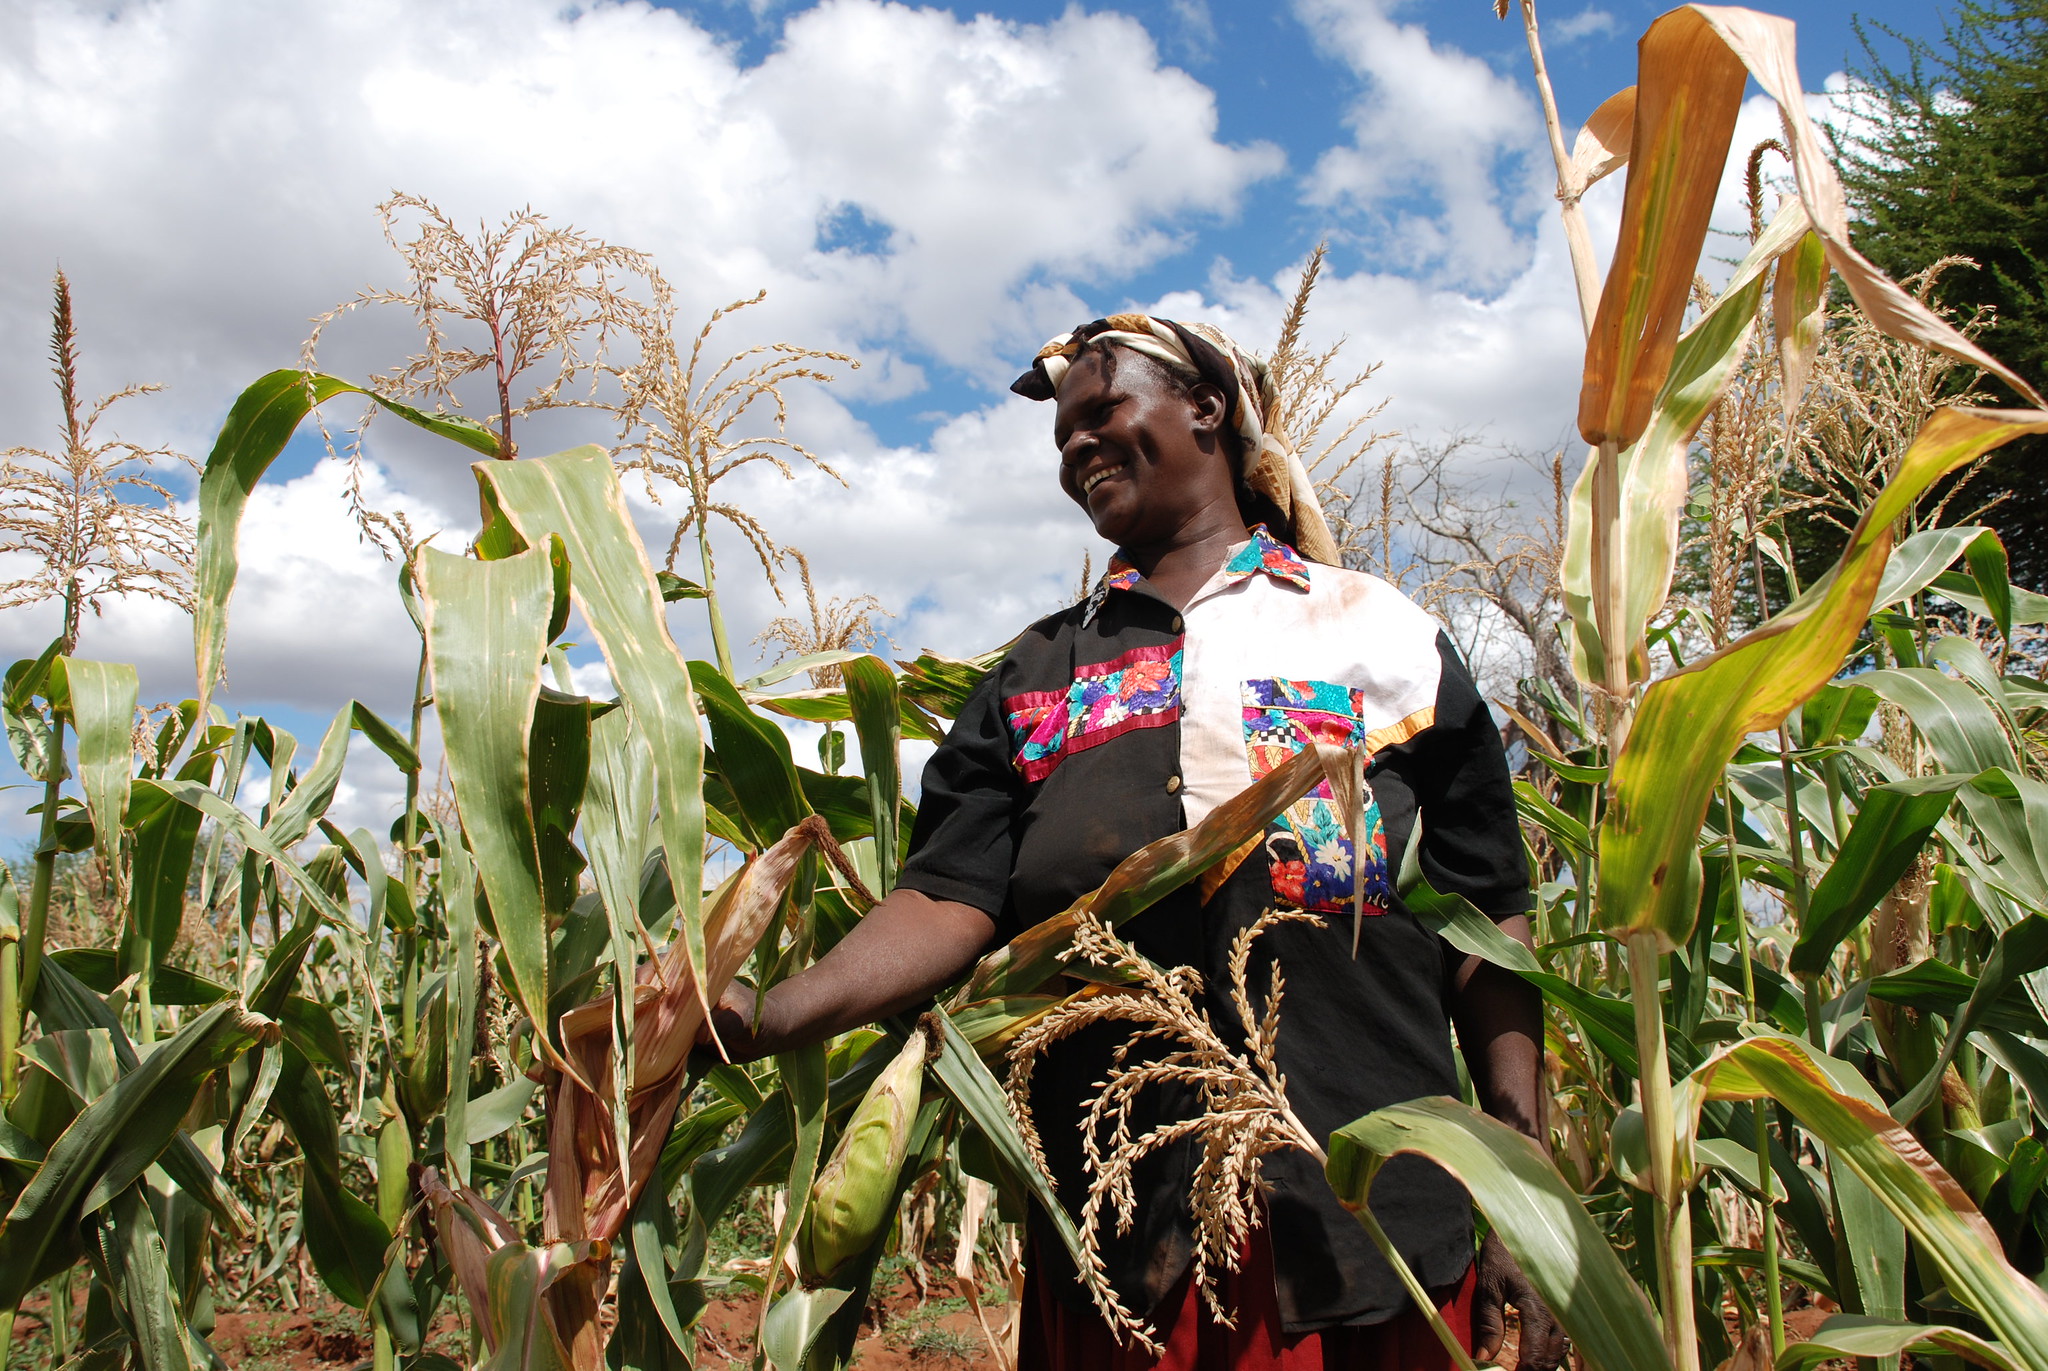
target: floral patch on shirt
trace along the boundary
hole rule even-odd
[[[1132,649],[1106,662],[1077,668],[1075,680],[1065,692],[1043,691],[1008,697],[1004,702],[1015,765],[1027,783],[1045,779],[1067,755],[1091,748],[1133,729],[1165,726],[1179,720],[1181,703],[1181,649],[1176,643]]]
[[[1224,569],[1229,577],[1237,580],[1261,570],[1278,579],[1288,581],[1307,591],[1310,585],[1309,566],[1295,549],[1273,537],[1263,523],[1250,530],[1252,540],[1236,553]]]
[[[1252,776],[1260,779],[1295,756],[1313,741],[1353,749],[1363,744],[1362,693],[1328,682],[1267,679],[1242,683],[1243,727]],[[1312,912],[1341,912],[1349,907],[1354,887],[1354,849],[1327,781],[1321,783],[1282,813],[1268,829],[1266,843],[1275,897],[1283,903]],[[1388,874],[1385,834],[1377,806],[1368,793],[1364,819],[1366,849],[1357,881],[1366,914],[1382,914],[1390,907],[1393,893]]]

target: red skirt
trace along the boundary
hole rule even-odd
[[[1411,1307],[1387,1322],[1288,1334],[1281,1327],[1270,1244],[1263,1229],[1253,1233],[1238,1271],[1222,1275],[1219,1302],[1236,1313],[1236,1328],[1215,1324],[1189,1272],[1153,1313],[1152,1325],[1165,1351],[1156,1358],[1138,1345],[1121,1346],[1093,1308],[1084,1313],[1069,1307],[1030,1265],[1021,1310],[1019,1371],[1449,1371],[1455,1365],[1420,1310]],[[1469,1353],[1475,1271],[1471,1268],[1439,1307],[1447,1325]]]

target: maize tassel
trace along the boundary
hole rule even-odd
[[[886,1223],[920,1103],[923,1072],[932,1038],[921,1024],[867,1092],[843,1131],[829,1161],[816,1178],[796,1247],[800,1272],[808,1286],[828,1285],[844,1266],[869,1248]]]

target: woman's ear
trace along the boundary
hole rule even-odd
[[[1195,430],[1199,433],[1219,433],[1223,428],[1227,407],[1227,403],[1220,388],[1208,382],[1198,382],[1188,388],[1187,394],[1195,413]]]

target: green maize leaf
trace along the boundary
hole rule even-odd
[[[819,1167],[830,1098],[825,1049],[820,1043],[775,1056],[782,1087],[780,1094],[792,1122],[793,1142],[787,1192],[787,1210],[775,1233],[766,1270],[766,1285],[761,1298],[761,1321],[757,1329],[757,1343],[765,1344],[767,1318],[776,1302],[774,1296],[787,1254],[809,1215],[813,1186]]]
[[[1921,1326],[1853,1314],[1839,1314],[1832,1316],[1803,1341],[1790,1344],[1776,1362],[1777,1371],[1803,1371],[1834,1359],[1867,1358],[1894,1365],[1902,1353],[1911,1352],[1960,1357],[1972,1363],[2002,1371],[2027,1371],[2026,1367],[2009,1357],[2002,1347],[1960,1328],[1941,1326]]]
[[[231,1005],[218,1005],[202,1012],[87,1105],[49,1148],[45,1162],[0,1223],[0,1309],[16,1309],[30,1289],[70,1262],[63,1249],[79,1218],[113,1199],[165,1152],[203,1079],[255,1043],[276,1041],[276,1024]]]
[[[489,1257],[484,1278],[488,1296],[481,1314],[488,1321],[494,1353],[479,1365],[478,1371],[572,1371],[568,1351],[548,1314],[547,1289],[589,1255],[590,1243],[556,1243],[538,1249],[516,1241],[499,1248]]]
[[[636,1054],[634,981],[629,969],[636,965],[639,947],[647,938],[638,913],[639,878],[646,854],[653,789],[652,760],[643,739],[632,730],[629,710],[616,710],[593,722],[590,733],[591,762],[583,832],[592,857],[592,873],[605,914],[614,969],[614,1039],[623,1080],[634,1080]],[[631,1148],[628,1102],[624,1092],[613,1092],[609,1105],[617,1156],[629,1156]],[[667,1304],[665,1277],[658,1270],[648,1283],[658,1310]]]
[[[668,869],[673,876],[688,963],[701,988],[706,961],[701,886],[704,844],[704,768],[696,702],[688,671],[667,629],[661,591],[629,514],[610,458],[599,448],[583,447],[542,459],[477,464],[474,469],[488,499],[531,545],[551,534],[561,537],[574,572],[571,591],[599,644],[635,728],[646,740],[654,768],[656,803]]]
[[[1518,815],[1524,822],[1539,828],[1561,846],[1575,854],[1591,855],[1591,837],[1585,825],[1559,808],[1527,781],[1517,779],[1513,784]]]
[[[1826,324],[1826,289],[1830,273],[1825,244],[1818,234],[1810,231],[1781,262],[1773,278],[1772,312],[1781,366],[1780,400],[1788,447],[1791,432]]]
[[[339,394],[361,394],[398,417],[488,456],[497,453],[497,439],[476,422],[454,416],[429,414],[333,377],[284,368],[257,379],[237,398],[203,467],[199,485],[198,537],[193,582],[193,619],[199,714],[202,718],[224,661],[227,610],[239,569],[237,545],[240,523],[253,490],[312,407]]]
[[[750,703],[769,712],[808,722],[819,723],[847,722],[853,718],[853,707],[845,690],[836,687],[774,694],[748,693]],[[905,693],[898,691],[898,726],[904,737],[933,742],[943,741],[946,729]]]
[[[1460,1102],[1439,1096],[1380,1109],[1333,1132],[1325,1172],[1343,1204],[1355,1211],[1366,1207],[1374,1177],[1385,1160],[1401,1153],[1417,1153],[1439,1164],[1462,1182],[1566,1331],[1578,1352],[1598,1371],[1634,1371],[1671,1366],[1653,1311],[1571,1189],[1532,1140]]]
[[[232,993],[228,986],[174,966],[158,963],[152,977],[152,1002],[159,1006],[211,1005]],[[62,967],[82,984],[101,995],[111,994],[123,978],[119,954],[112,949],[68,948],[52,952],[45,965],[53,963]]]
[[[1930,957],[1897,971],[1871,979],[1867,998],[1953,1018],[1969,1002],[1980,986],[1980,977]],[[2048,1033],[2048,1024],[2021,988],[2012,985],[1979,1007],[1975,1020],[1984,1030],[2040,1036]]]
[[[1863,734],[1879,702],[1874,694],[1851,684],[1822,686],[1798,711],[1800,744],[1807,748],[1820,748],[1840,740],[1854,740]]]
[[[1950,806],[1954,792],[1969,781],[1967,776],[1953,774],[1873,786],[1865,792],[1847,837],[1830,868],[1814,890],[1787,965],[1795,974],[1814,975],[1825,969],[1835,949],[1857,929],[1910,866]]]
[[[173,1283],[166,1246],[141,1185],[129,1185],[107,1207],[87,1220],[89,1254],[97,1277],[113,1294],[143,1371],[190,1371],[194,1358],[188,1330]]]
[[[897,802],[901,789],[900,758],[901,730],[897,680],[882,659],[871,655],[857,658],[843,666],[844,678],[867,780],[880,880],[875,895],[886,895],[895,885],[898,862]]]
[[[554,574],[546,552],[538,547],[499,560],[478,561],[422,548],[415,571],[427,620],[427,647],[436,704],[457,806],[488,904],[490,930],[503,946],[511,994],[538,1029],[553,1025],[547,1010],[547,914],[531,789],[530,750],[555,591]]]
[[[95,1029],[103,1030],[121,1072],[133,1072],[141,1062],[117,1015],[91,989],[71,974],[66,960],[54,959],[44,964],[44,973],[36,986],[35,1010],[46,1034]],[[247,1209],[222,1180],[213,1163],[185,1131],[177,1131],[157,1162],[184,1192],[200,1199],[230,1231],[238,1235],[249,1233],[254,1221]],[[99,952],[108,959],[109,990],[116,979],[110,953]],[[252,1055],[260,1055],[268,1049],[259,1044]],[[160,976],[170,970],[159,965]]]
[[[50,780],[50,717],[34,703],[36,696],[47,692],[51,668],[63,645],[61,638],[52,641],[38,658],[17,660],[5,673],[4,690],[0,690],[0,716],[4,724],[10,750],[30,780],[40,783]],[[59,779],[65,778],[69,773],[60,754],[55,760]]]
[[[444,957],[451,974],[442,987],[439,1051],[424,1044],[418,1060],[429,1063],[438,1055],[446,1078],[430,1085],[443,1093],[444,1107],[444,1142],[449,1170],[458,1185],[467,1185],[470,1177],[467,1109],[479,976],[475,866],[460,833],[433,819],[442,854],[440,887],[448,925],[449,945]]]
[[[343,771],[352,734],[357,728],[404,771],[418,771],[420,763],[402,736],[359,701],[351,701],[339,710],[324,734],[312,767],[300,776],[285,797],[282,805],[275,806],[265,829],[282,846],[290,848],[305,837],[330,806]]]
[[[418,1305],[402,1270],[387,1272],[387,1254],[393,1235],[375,1209],[349,1187],[341,1172],[339,1127],[331,1104],[316,1072],[293,1047],[282,1049],[282,1065],[270,1109],[285,1122],[302,1154],[301,1198],[302,1236],[316,1271],[335,1298],[358,1309],[366,1309],[374,1297],[393,1329],[418,1328]]]
[[[2048,1108],[2048,1055],[2015,1036],[1988,1028],[1977,1040],[1987,1055],[2008,1071],[2025,1090],[2032,1101],[2037,1114]]]
[[[1874,670],[1853,678],[1858,686],[1869,689],[1906,713],[1946,771],[1973,774],[1989,769],[2017,769],[2012,748],[1990,703],[1968,684],[1927,666]]]
[[[356,1063],[331,1009],[326,1005],[300,995],[292,995],[285,999],[277,1015],[283,1028],[285,1039],[311,1061],[342,1070],[352,1070]]]
[[[864,655],[857,650],[833,649],[786,659],[765,671],[736,683],[743,694],[764,691],[768,687],[799,673],[838,665],[855,660]]]
[[[1443,895],[1418,876],[1411,882],[1404,870],[1402,900],[1423,926],[1442,936],[1457,949],[1515,972],[1542,990],[1547,998],[1570,1011],[1589,1040],[1632,1076],[1637,1068],[1633,1010],[1629,1002],[1600,994],[1543,969],[1533,952],[1509,936],[1461,895]],[[1682,1057],[1688,1048],[1681,1039],[1672,1040],[1671,1050]]]
[[[655,574],[661,597],[666,602],[707,598],[702,586],[666,570],[661,570]]]
[[[1929,643],[1926,657],[1935,666],[1946,666],[1978,689],[1998,711],[2010,732],[2017,736],[2022,730],[2004,686],[2003,675],[1978,644],[1969,638],[1954,634],[1942,634]]]
[[[1921,530],[1900,541],[1889,557],[1884,574],[1873,600],[1873,611],[1895,605],[1924,591],[1978,540],[1988,536],[1995,540],[1996,536],[1982,525]]]
[[[1951,407],[1938,410],[1923,425],[1895,475],[1860,521],[1837,564],[1800,599],[1757,629],[1719,652],[1650,685],[1614,768],[1610,806],[1602,822],[1598,907],[1607,931],[1654,930],[1666,951],[1688,940],[1697,903],[1700,872],[1697,838],[1726,763],[1750,733],[1768,730],[1833,676],[1863,625],[1891,546],[1893,523],[1932,482],[1982,453],[2026,432],[2048,431],[2048,413],[1990,411]]]
[[[1764,1268],[1763,1253],[1757,1249],[1724,1247],[1712,1244],[1705,1244],[1694,1248],[1695,1264],[1702,1267],[1725,1267],[1760,1273]],[[1830,1280],[1819,1267],[1780,1252],[1779,1267],[1784,1277],[1801,1283],[1831,1299],[1835,1298]]]
[[[944,719],[956,719],[974,690],[1010,650],[1007,644],[967,659],[952,658],[929,652],[922,653],[912,661],[902,664],[902,693],[906,699]]]
[[[1089,1270],[1089,1260],[1077,1228],[1055,1192],[1052,1181],[1034,1159],[1012,1115],[1006,1093],[948,1013],[942,1009],[932,1011],[941,1028],[940,1051],[931,1064],[931,1073],[981,1134],[995,1160],[1038,1201],[1040,1211],[1053,1226],[1079,1270]]]
[[[2048,916],[2032,914],[2001,934],[1985,961],[1966,1004],[1953,1021],[1935,1063],[1911,1090],[1893,1106],[1892,1117],[1909,1124],[1935,1099],[1943,1073],[1969,1034],[1976,1028],[1990,1008],[2024,976],[2048,965]]]
[[[760,1344],[768,1365],[780,1371],[800,1371],[812,1347],[827,1328],[832,1317],[853,1293],[847,1289],[821,1288],[812,1290],[793,1289],[776,1301],[763,1322]]]
[[[507,1084],[468,1100],[466,1134],[470,1145],[480,1144],[508,1131],[520,1122],[538,1089],[538,1082],[524,1076],[517,1076]]]
[[[1875,1317],[1898,1319],[1905,1316],[1905,1270],[1907,1258],[1907,1237],[1903,1224],[1852,1168],[1831,1157],[1827,1168],[1840,1241],[1837,1248],[1838,1269],[1847,1287],[1840,1293],[1855,1300],[1857,1311]]]
[[[1998,860],[1987,867],[1972,845],[1952,841],[1950,845],[1970,868],[2025,908],[2048,908],[2048,785],[2027,775],[1995,768],[1977,775],[1961,793],[1962,802],[1980,836]]]
[[[690,1166],[690,1183],[694,1217],[709,1229],[715,1227],[745,1190],[786,1165],[793,1143],[793,1118],[779,1095],[771,1095],[763,1106],[753,1112],[738,1140],[703,1153]],[[828,1118],[853,1107],[896,1052],[894,1046],[885,1039],[876,1041],[854,1067],[830,1082],[827,1108]]]
[[[345,928],[354,926],[346,908],[340,903],[252,819],[230,801],[205,786],[187,780],[136,781],[135,789],[158,788],[217,822],[253,852],[262,857],[283,876],[291,880],[302,897],[312,903],[322,917]]]
[[[2005,547],[1995,532],[1987,532],[1967,545],[1964,553],[1967,565],[1988,611],[1988,616],[1997,626],[2003,639],[2010,641],[2014,612],[2014,597],[2009,578],[2009,564]]]
[[[1921,1254],[1941,1272],[1951,1292],[1979,1315],[2023,1366],[2048,1365],[2048,1296],[2007,1262],[1997,1237],[1957,1182],[1933,1160],[1919,1140],[1881,1108],[1852,1068],[1819,1055],[1803,1041],[1765,1034],[1722,1049],[1678,1088],[1680,1108],[1688,1111],[1701,1099],[1759,1099],[1767,1095],[1786,1107],[1828,1151],[1832,1164],[1849,1168],[1907,1229]]]
[[[672,1287],[664,1240],[673,1239],[674,1217],[663,1187],[650,1186],[643,1190],[633,1209],[618,1284],[619,1320],[613,1346],[626,1348],[620,1362],[639,1371],[689,1371],[689,1352],[696,1344],[690,1325],[704,1304],[702,1282],[690,1280],[676,1281]],[[648,1326],[637,1305],[642,1303],[654,1312],[660,1332]],[[681,1265],[685,1271],[695,1268],[702,1259],[687,1253]],[[688,1316],[677,1306],[676,1296],[684,1293]]]
[[[118,868],[122,829],[129,802],[133,775],[133,730],[138,688],[135,667],[59,656],[52,664],[52,690],[78,734],[78,769],[93,827],[95,852],[110,872]]]
[[[736,801],[758,849],[769,845],[808,815],[786,733],[753,711],[733,685],[709,662],[690,662],[689,675],[709,722],[719,770]]]
[[[1575,484],[1561,576],[1573,628],[1571,643],[1574,669],[1583,681],[1604,681],[1609,650],[1626,654],[1630,684],[1648,676],[1649,660],[1644,638],[1649,622],[1668,597],[1678,549],[1679,518],[1688,493],[1686,463],[1691,437],[1714,407],[1744,353],[1756,324],[1766,274],[1772,263],[1799,244],[1810,222],[1800,202],[1788,199],[1737,268],[1717,300],[1676,343],[1643,424],[1628,420],[1632,436],[1617,453],[1603,450],[1588,462]],[[1613,524],[1597,531],[1593,505],[1603,463],[1613,462],[1621,501]],[[1602,561],[1607,575],[1622,577],[1615,606],[1621,622],[1607,624],[1595,562]],[[1587,382],[1592,389],[1598,340],[1589,344]],[[1630,205],[1634,206],[1638,180],[1630,174]],[[1657,264],[1658,277],[1675,280],[1665,264]],[[1608,550],[1596,560],[1595,539]]]
[[[1934,579],[1931,588],[1947,599],[1983,618],[1994,619],[1994,611],[1984,598],[1978,585],[1972,577],[1952,572],[1945,572]],[[2048,622],[2048,597],[2020,587],[2013,587],[2007,584],[2012,603],[2012,622],[2021,626]]]
[[[1801,992],[1796,986],[1769,964],[1753,959],[1749,970],[1754,982],[1759,1013],[1764,1019],[1790,1034],[1803,1035],[1806,1031],[1805,1011]],[[1718,943],[1713,946],[1713,975],[1723,986],[1740,994],[1745,991],[1745,972],[1742,958],[1736,950]]]
[[[180,935],[187,885],[203,816],[157,792],[139,792],[130,800],[132,830],[129,916],[123,932],[120,962],[125,974],[146,974],[172,951]],[[205,785],[211,778],[215,758],[201,755],[183,770],[183,778]],[[151,1002],[165,1003],[156,998],[155,975],[151,975]],[[157,801],[144,814],[143,794]]]
[[[543,686],[536,702],[529,741],[529,793],[539,858],[543,904],[548,926],[565,917],[577,898],[579,880],[587,862],[572,840],[584,798],[590,764],[593,703],[581,697],[568,696]]]
[[[863,776],[835,775],[799,768],[799,777],[807,803],[827,824],[836,840],[846,843],[873,836],[874,809],[870,801],[870,790],[867,780]],[[899,831],[907,831],[909,825],[901,821],[909,806],[899,803],[898,814]]]

